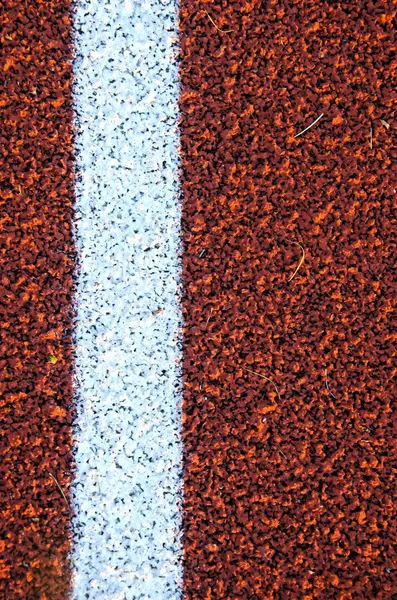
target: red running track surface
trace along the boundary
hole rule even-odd
[[[395,341],[396,184],[394,175],[396,115],[395,2],[359,3],[246,1],[202,3],[181,0],[181,109],[184,260],[184,335],[185,555],[184,594],[186,599],[392,599],[397,593],[395,541],[395,440],[393,436],[396,358]],[[70,18],[70,1],[24,2],[13,0],[1,3],[1,77],[0,172],[1,206],[1,405],[0,594],[6,599],[58,600],[69,592],[69,489],[71,471],[73,268],[76,262],[71,229],[73,214],[73,177]]]
[[[395,2],[286,2],[254,0],[201,2],[181,0],[181,78],[184,269],[184,415],[185,483],[184,514],[185,598],[190,600],[251,599],[389,599],[397,597],[396,558],[396,442],[393,436],[396,360],[395,331],[396,197],[395,188],[397,80]],[[320,120],[304,134],[296,136],[323,114]]]
[[[1,109],[0,136],[1,153],[0,160],[0,255],[1,259],[0,346],[1,386],[0,403],[0,481],[0,597],[6,600],[55,600],[66,597],[70,579],[67,561],[70,513],[68,494],[71,467],[72,367],[71,345],[73,272],[75,257],[71,231],[73,196],[72,111],[71,90],[71,6],[69,0],[24,1],[20,0],[3,0],[0,4],[0,105]]]

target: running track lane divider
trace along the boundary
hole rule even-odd
[[[76,116],[76,238],[79,260],[76,297],[76,328],[75,332],[77,420],[74,433],[76,472],[73,484],[73,599],[116,600],[148,598],[152,600],[177,599],[181,596],[181,495],[182,473],[180,419],[181,398],[180,227],[181,212],[178,179],[178,82],[175,45],[177,1],[81,0],[76,4],[75,31],[74,95]]]

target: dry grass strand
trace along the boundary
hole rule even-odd
[[[50,476],[53,480],[58,488],[67,506],[69,507],[69,504],[65,494],[64,493],[58,481],[54,475],[50,472],[48,472]]]
[[[294,138],[296,138],[300,136],[306,132],[314,126],[324,115],[324,113],[322,113],[316,120],[303,130],[294,136]]]
[[[302,265],[305,259],[305,251],[303,246],[299,242],[292,240],[287,240],[294,244],[299,246],[302,252],[302,255],[298,264],[295,270],[291,276],[288,280],[288,282],[292,281],[298,272]]]
[[[330,395],[335,399],[336,399],[335,395],[332,392],[329,387],[328,380],[327,368],[326,370],[325,368],[325,373],[326,383],[325,381],[326,387]]]
[[[281,399],[281,397],[278,389],[275,383],[269,378],[257,372],[244,367],[242,367],[244,370],[253,374],[255,374],[260,377],[264,379],[271,384],[274,388],[276,392],[279,399],[280,401]]]
[[[218,31],[222,33],[231,33],[234,31],[232,30],[224,30],[220,29],[210,15],[205,8],[204,10],[208,17],[211,22]]]

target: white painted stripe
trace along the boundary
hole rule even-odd
[[[82,600],[178,599],[181,595],[181,456],[180,421],[181,382],[180,373],[180,206],[178,193],[177,68],[173,42],[176,38],[177,0],[77,0],[75,21],[76,33],[75,88],[78,165],[76,235],[81,267],[78,279],[76,346],[77,359],[76,388],[78,415],[75,430],[76,477],[73,490],[74,500],[73,599]]]

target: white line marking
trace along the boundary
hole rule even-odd
[[[77,184],[76,240],[81,258],[77,289],[76,366],[77,422],[75,428],[76,477],[73,488],[73,599],[78,600],[177,600],[181,595],[181,506],[182,482],[180,424],[181,381],[180,372],[180,204],[178,194],[177,65],[172,40],[176,39],[177,0],[77,0],[75,20],[76,38],[75,81],[77,168],[80,174]]]

